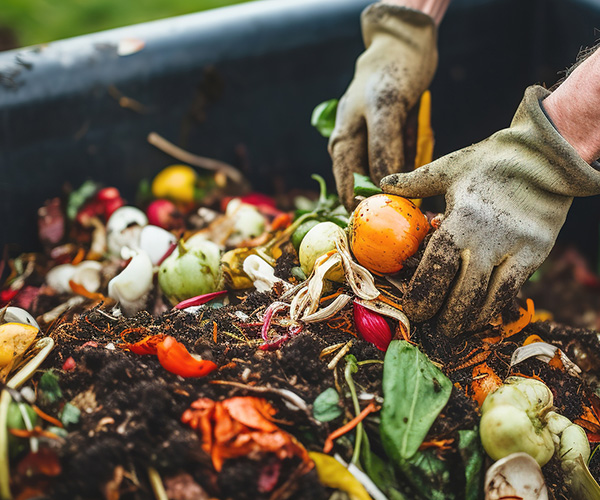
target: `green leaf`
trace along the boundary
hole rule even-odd
[[[471,430],[459,430],[459,442],[458,446],[460,454],[463,460],[465,471],[465,500],[478,500],[480,496],[483,473],[483,467],[484,455],[479,435],[478,428]]]
[[[383,385],[384,400],[381,416],[380,430],[383,444],[388,456],[397,463],[414,456],[434,421],[449,399],[453,383],[415,346],[405,341],[396,340],[390,343],[384,360]]]
[[[313,414],[315,419],[322,422],[328,422],[333,420],[342,415],[343,411],[339,404],[340,397],[337,391],[332,387],[330,387],[317,396],[313,404]]]
[[[382,193],[382,190],[371,181],[370,177],[358,173],[354,173],[354,195],[368,197],[373,195]]]
[[[95,181],[87,180],[79,188],[71,192],[67,201],[66,212],[69,219],[73,220],[79,211],[88,200],[95,194],[99,187],[99,186]]]
[[[57,375],[51,370],[49,370],[44,373],[40,379],[39,385],[38,387],[41,394],[42,403],[53,404],[62,399],[62,392],[60,388]]]
[[[399,491],[393,464],[389,461],[383,459],[372,451],[370,446],[370,442],[366,433],[363,433],[363,446],[361,452],[361,464],[365,472],[381,491],[385,493],[390,500],[406,500],[406,497]]]
[[[312,113],[311,120],[311,125],[315,127],[319,131],[321,135],[327,138],[330,137],[335,126],[336,115],[338,103],[338,99],[331,99],[320,104],[315,107]]]
[[[60,419],[64,426],[67,427],[74,425],[78,423],[80,419],[81,413],[79,409],[70,403],[66,403],[64,406],[60,416]]]
[[[419,451],[409,459],[403,460],[398,464],[401,471],[404,476],[421,499],[428,500],[453,500],[457,497],[454,491],[455,487],[448,462],[437,458],[434,450]]]

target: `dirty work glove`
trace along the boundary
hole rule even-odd
[[[376,3],[366,8],[361,15],[362,32],[366,50],[357,60],[354,78],[338,105],[335,128],[330,138],[329,147],[337,189],[343,203],[349,210],[354,207],[353,172],[369,175],[376,184],[386,175],[401,171],[404,162],[403,145],[403,129],[408,111],[415,105],[423,91],[427,89],[433,77],[437,63],[437,30],[433,19],[422,12],[395,5]]]
[[[500,131],[479,143],[448,155],[410,173],[391,175],[382,180],[381,187],[386,192],[414,198],[445,194],[446,209],[442,222],[429,241],[422,260],[409,285],[403,300],[406,314],[414,321],[424,321],[440,310],[437,326],[449,336],[482,328],[516,295],[520,287],[547,257],[564,222],[573,197],[600,194],[600,172],[581,158],[570,144],[559,134],[545,115],[540,101],[551,93],[538,85],[528,88],[509,128]]]

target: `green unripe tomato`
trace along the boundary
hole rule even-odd
[[[320,222],[316,220],[309,220],[304,222],[296,229],[292,235],[291,240],[292,244],[297,251],[299,250],[301,243],[308,232]]]
[[[213,242],[206,240],[197,243],[192,247],[188,249],[181,240],[178,245],[178,249],[161,264],[158,273],[158,280],[160,287],[171,303],[175,304],[189,298],[218,291],[222,288],[223,278],[220,261],[220,248]]]
[[[346,238],[346,234],[343,229],[331,222],[321,222],[308,231],[303,239],[299,249],[299,259],[302,270],[306,276],[310,275],[314,267],[316,260],[330,251],[336,249],[335,242],[337,238]],[[341,265],[330,270],[326,276],[329,280],[343,282],[344,280],[344,272]]]

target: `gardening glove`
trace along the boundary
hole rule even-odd
[[[403,144],[403,129],[408,111],[415,105],[432,80],[437,63],[437,29],[432,18],[422,12],[395,5],[376,3],[366,8],[361,15],[362,32],[366,50],[357,60],[354,78],[338,105],[335,127],[329,141],[329,150],[333,163],[333,171],[340,197],[344,205],[350,210],[354,207],[353,172],[369,175],[376,184],[386,175],[401,171],[404,163]]]
[[[538,85],[528,88],[509,128],[500,131],[479,143],[448,155],[410,173],[391,175],[382,180],[381,187],[385,192],[413,198],[445,194],[446,210],[439,227],[433,234],[403,299],[406,314],[413,320],[419,322],[430,318],[440,310],[437,326],[449,336],[482,328],[518,293],[520,287],[547,257],[564,222],[573,197],[600,194],[600,173],[597,162],[588,165],[556,130],[545,114],[540,101],[551,93]]]

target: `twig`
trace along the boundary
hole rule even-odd
[[[225,173],[233,182],[241,183],[244,179],[242,174],[234,167],[222,161],[196,155],[182,149],[167,140],[155,132],[151,132],[147,138],[148,142],[162,151],[179,160],[194,166],[208,170]]]
[[[308,406],[302,398],[291,391],[283,389],[261,386],[253,386],[237,382],[218,380],[214,380],[209,383],[220,385],[227,385],[240,388],[259,393],[270,393],[277,394],[291,403],[299,409],[306,412],[310,413]]]
[[[12,497],[10,489],[10,472],[7,425],[8,411],[11,399],[11,394],[6,390],[2,390],[0,397],[0,500],[11,500]],[[16,389],[31,377],[35,371],[46,358],[54,346],[54,340],[48,337],[39,340],[36,344],[37,347],[42,347],[40,351],[6,383],[6,387],[12,389]]]
[[[150,483],[156,499],[159,500],[169,500],[161,478],[159,473],[152,467],[147,467],[148,475]]]
[[[336,367],[339,362],[348,352],[352,346],[354,341],[350,340],[345,345],[336,355],[330,362],[327,366],[328,369],[332,370]]]

